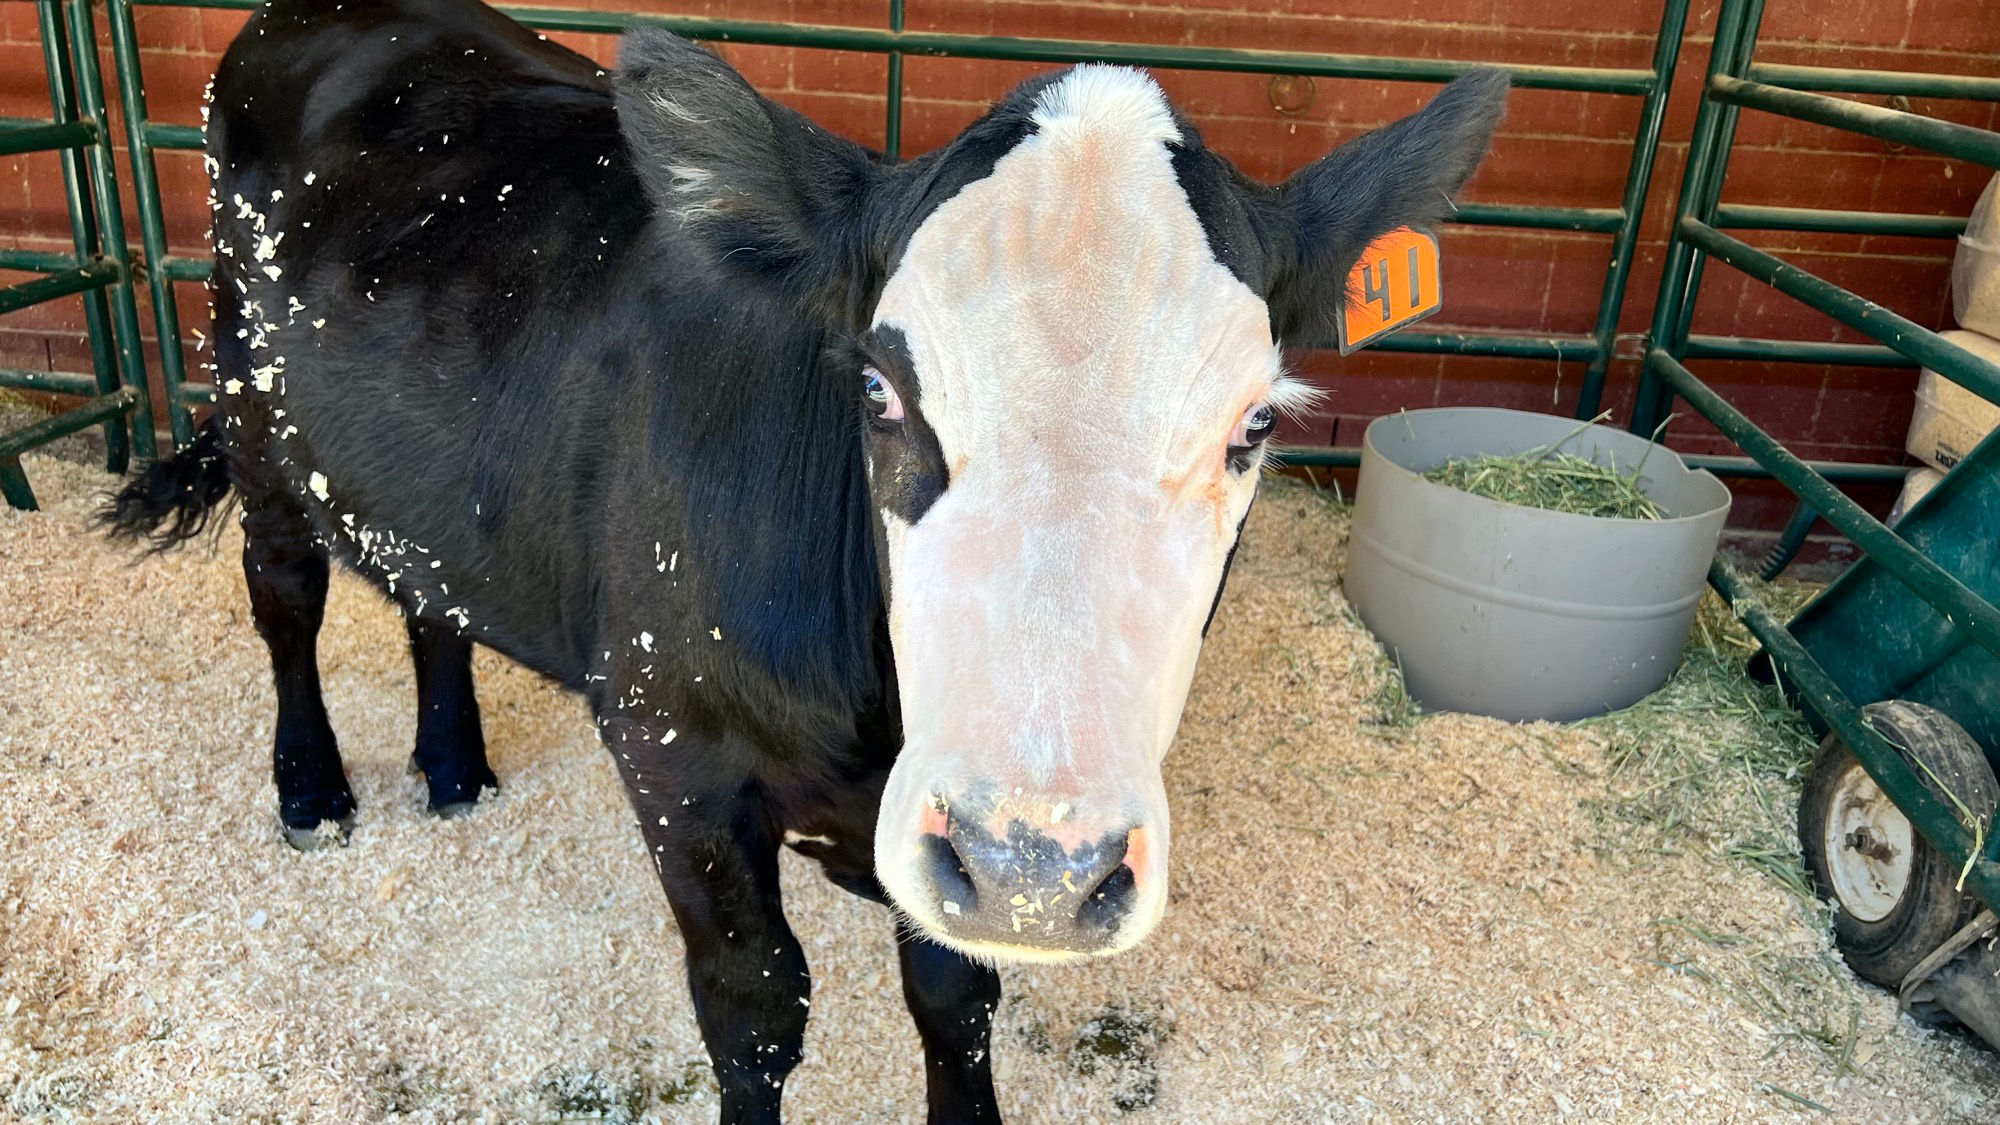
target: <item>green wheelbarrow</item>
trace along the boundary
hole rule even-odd
[[[1933,848],[1802,695],[1793,697],[1824,740],[1802,793],[1798,822],[1802,852],[1822,894],[1833,905],[1836,942],[1856,974],[1898,993],[1906,1010],[1929,1022],[1953,1018],[2000,1049],[2000,930],[1993,907],[1962,892],[1961,872]],[[1992,837],[2000,789],[2000,659],[1870,559],[1862,559],[1798,614],[1788,628],[1849,699],[1862,702],[1870,726],[1901,750],[1925,785],[1954,812],[1982,845]],[[1982,598],[2000,604],[2000,433],[1979,445],[1898,523],[1897,533]],[[1771,679],[1770,657],[1759,655],[1752,672]]]

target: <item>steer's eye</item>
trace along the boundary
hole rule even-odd
[[[885,421],[901,421],[904,416],[903,406],[896,391],[880,371],[872,367],[865,367],[863,371],[864,381],[864,394],[870,411],[878,418]]]
[[[1256,446],[1267,438],[1274,428],[1276,417],[1273,408],[1268,404],[1259,404],[1248,411],[1240,421],[1230,440],[1231,449],[1246,449]]]

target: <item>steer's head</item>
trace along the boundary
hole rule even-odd
[[[936,940],[993,960],[1056,959],[1121,951],[1148,934],[1164,910],[1169,833],[1160,762],[1176,730],[1200,645],[1255,490],[1274,416],[1306,397],[1283,373],[1279,345],[1325,343],[1360,251],[1394,227],[1434,223],[1485,152],[1507,85],[1495,70],[1461,77],[1418,114],[1353,140],[1276,188],[1249,181],[1211,150],[1142,71],[1088,65],[1031,80],[941,151],[888,166],[755,94],[728,65],[672,36],[645,34],[627,40],[620,83],[620,117],[657,204],[716,249],[720,263],[777,285],[829,327],[831,377],[851,384],[875,515],[906,742],[883,795],[875,845],[879,877],[899,908]]]

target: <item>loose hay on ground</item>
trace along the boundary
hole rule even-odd
[[[1166,771],[1174,815],[1173,899],[1161,931],[1134,955],[1083,967],[1010,969],[994,1045],[1004,1107],[1013,1121],[1546,1120],[1821,1120],[1816,1102],[1841,1120],[1974,1120],[2000,1091],[2000,1066],[1960,1040],[1915,1029],[1832,961],[1821,922],[1748,854],[1761,849],[1791,863],[1787,841],[1737,813],[1746,791],[1720,775],[1658,825],[1659,779],[1673,742],[1604,724],[1573,728],[1411,714],[1338,590],[1346,512],[1297,486],[1274,483],[1253,517]],[[507,790],[469,820],[434,823],[404,768],[414,722],[400,623],[354,579],[337,581],[321,643],[329,707],[363,811],[352,847],[300,856],[276,842],[268,768],[271,703],[266,660],[245,612],[234,534],[140,566],[88,531],[91,495],[108,481],[79,465],[29,457],[47,513],[0,516],[0,1106],[32,1121],[708,1120],[716,1105],[681,980],[680,946],[613,775],[579,703],[490,653],[476,663],[491,753]],[[918,1043],[900,1002],[887,917],[787,860],[788,908],[815,968],[814,1022],[787,1103],[799,1121],[913,1121],[921,1116]],[[1790,762],[1744,759],[1774,817],[1786,811]],[[1828,1010],[1844,1048],[1799,1031]],[[1683,707],[1711,706],[1685,675]],[[1771,970],[1819,965],[1803,983]],[[1686,737],[1714,736],[1703,716]]]

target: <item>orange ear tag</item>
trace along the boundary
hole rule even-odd
[[[1370,243],[1355,265],[1348,281],[1349,299],[1338,322],[1339,352],[1345,356],[1387,335],[1436,313],[1441,307],[1440,254],[1435,237],[1427,233],[1402,226]]]

